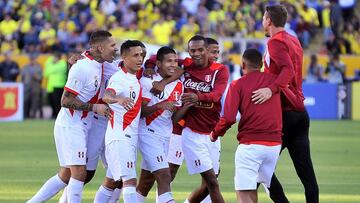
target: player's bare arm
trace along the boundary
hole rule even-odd
[[[177,80],[183,75],[184,71],[182,68],[178,67],[175,69],[175,73],[171,76],[163,79],[161,81],[157,81],[153,82],[153,86],[151,90],[149,91],[155,95],[157,95],[161,93],[164,89],[166,85],[176,80]]]
[[[92,111],[98,113],[99,115],[103,115],[108,118],[111,118],[112,116],[111,110],[107,105],[101,104],[97,104],[85,103],[77,99],[75,94],[72,93],[68,91],[64,90],[64,92],[61,99],[61,103],[62,107],[63,107],[75,110],[84,111]]]
[[[103,101],[107,103],[108,104],[118,103],[122,106],[128,111],[133,108],[134,104],[134,101],[128,97],[124,97],[116,95],[114,91],[106,89],[104,94]]]
[[[151,106],[148,106],[146,105],[150,102],[146,101],[144,101],[142,102],[141,117],[146,117],[154,113],[159,110],[168,110],[172,112],[174,112],[176,111],[175,102],[173,101],[167,101],[161,102]]]

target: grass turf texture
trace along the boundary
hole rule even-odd
[[[0,202],[24,202],[37,192],[43,183],[57,172],[58,164],[53,136],[53,121],[27,121],[19,123],[0,123]],[[311,142],[312,156],[320,189],[320,202],[327,203],[333,203],[360,202],[360,162],[358,156],[360,152],[360,121],[312,121],[310,138]],[[237,144],[235,137],[235,125],[222,140],[221,170],[220,179],[221,190],[226,202],[236,202],[235,194],[233,190],[234,154]],[[286,149],[281,156],[276,171],[290,201],[297,203],[305,203],[302,186],[296,174]],[[178,175],[173,185],[173,191],[175,198],[178,202],[183,202],[192,189],[199,185],[201,179],[198,175],[188,176],[184,165],[179,171]],[[92,202],[96,191],[104,176],[104,170],[100,164],[97,173],[91,183],[86,186],[83,195],[83,202]],[[271,202],[262,188],[259,193],[259,202]],[[154,202],[155,193],[151,191],[147,202]],[[59,195],[58,195],[48,202],[57,202]]]

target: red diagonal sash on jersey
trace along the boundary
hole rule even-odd
[[[100,86],[96,94],[97,95],[95,95],[87,102],[93,104],[97,103],[101,87]],[[83,110],[81,119],[86,118],[88,114],[88,111],[84,111]],[[103,79],[104,66],[102,63],[102,68],[101,79],[99,84],[101,84],[101,83]]]
[[[176,98],[175,93],[176,92],[182,93],[182,83],[180,82],[179,81],[173,90],[170,95],[166,100],[165,100],[161,102],[174,101],[176,102],[178,98]],[[153,121],[158,117],[165,111],[161,109],[146,117],[146,125],[150,125],[152,121]],[[178,96],[180,96],[179,94]]]
[[[123,130],[125,130],[127,126],[129,126],[136,117],[138,114],[141,108],[142,99],[142,88],[140,88],[140,92],[137,100],[133,108],[128,111],[124,114],[123,125]]]

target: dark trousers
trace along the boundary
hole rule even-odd
[[[310,153],[309,130],[309,118],[308,114],[305,110],[304,112],[283,112],[283,135],[282,139],[283,143],[281,152],[285,148],[287,148],[294,165],[296,172],[302,183],[304,187],[305,191],[306,203],[319,203],[319,191],[317,182],[313,167]],[[277,178],[274,173],[271,181],[271,185],[269,189],[271,199],[276,203],[287,203],[289,202],[284,193],[282,186]]]
[[[63,92],[63,88],[54,88],[54,91],[52,93],[48,93],[48,97],[49,105],[51,106],[52,110],[52,118],[54,118],[55,119],[61,108],[61,99]]]

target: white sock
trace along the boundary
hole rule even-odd
[[[98,190],[95,196],[94,203],[108,203],[111,198],[113,192],[114,191],[110,189],[102,185],[101,185]]]
[[[58,203],[67,203],[67,187],[65,187],[63,191],[62,196],[60,198]]]
[[[156,203],[160,203],[159,200],[158,193],[158,189],[156,187]]]
[[[61,180],[57,174],[56,175],[47,180],[43,186],[40,189],[31,199],[26,202],[29,203],[35,203],[44,202],[48,200],[54,196],[61,190],[65,187],[66,187],[66,183],[65,183]]]
[[[190,203],[187,198],[184,202],[185,203]]]
[[[144,203],[146,198],[146,197],[141,194],[137,192],[137,197],[138,203]]]
[[[109,203],[118,203],[121,195],[122,189],[115,188],[115,190],[113,192],[110,200]]]
[[[162,194],[159,196],[159,203],[175,203],[174,199],[171,192],[167,192]]]
[[[138,203],[136,188],[135,186],[131,187],[131,186],[129,187],[124,187],[123,190],[123,197],[124,203]]]
[[[210,195],[207,195],[205,199],[200,202],[202,203],[212,203]]]
[[[82,194],[84,183],[84,182],[78,180],[71,177],[69,182],[67,192],[68,190],[68,197],[67,199],[69,203],[80,203],[82,198]]]

